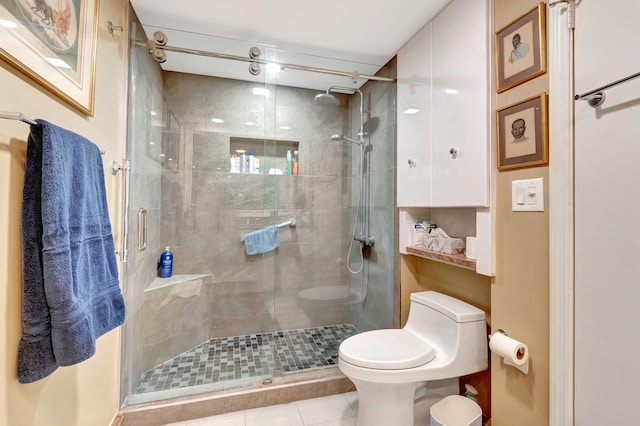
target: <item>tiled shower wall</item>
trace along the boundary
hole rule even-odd
[[[343,133],[355,138],[359,125],[359,100],[357,96],[341,96],[341,107],[319,106],[312,101],[317,91],[295,88],[268,86],[272,93],[267,98],[251,95],[255,83],[165,72],[165,99],[182,126],[165,135],[165,153],[163,171],[161,245],[171,244],[176,255],[176,273],[212,273],[215,284],[214,314],[211,329],[211,337],[313,326],[331,323],[354,322],[362,330],[394,326],[394,285],[397,281],[395,234],[395,84],[370,82],[361,88],[365,97],[367,144],[365,167],[368,171],[367,194],[370,204],[369,231],[377,239],[374,247],[365,252],[366,263],[363,273],[352,275],[346,271],[347,254],[356,202],[359,153],[355,145],[328,140],[332,133]],[[230,137],[261,138],[269,145],[273,139],[299,142],[301,176],[256,175],[229,174]],[[242,233],[284,221],[295,217],[298,227],[281,229],[281,246],[277,252],[248,258],[239,242]],[[338,285],[350,283],[355,293],[366,296],[362,303],[351,305],[308,305],[298,300],[297,293],[311,287]],[[393,60],[380,73],[395,76],[395,64]],[[224,118],[225,123],[217,126],[209,120],[214,117]],[[357,266],[358,258],[352,255],[352,268]],[[254,126],[244,125],[248,121],[255,122]],[[292,128],[281,130],[282,124]]]
[[[351,314],[349,304],[310,304],[298,299],[298,292],[312,287],[348,284],[348,274],[344,266],[346,254],[344,243],[350,236],[350,189],[343,184],[351,174],[351,156],[359,151],[351,145],[329,140],[332,133],[349,133],[347,98],[341,95],[341,107],[317,105],[313,98],[319,91],[285,87],[265,86],[272,92],[267,97],[252,95],[252,89],[266,85],[233,80],[169,72],[164,74],[164,94],[167,105],[176,115],[180,128],[165,134],[162,179],[162,203],[161,246],[170,245],[174,252],[174,274],[212,274],[214,284],[211,336],[217,337],[351,322]],[[249,174],[228,173],[231,137],[264,139],[265,149],[276,140],[299,142],[300,176],[289,175]],[[280,229],[280,249],[263,255],[247,256],[240,242],[241,234],[291,219],[297,220],[297,227]],[[225,119],[223,124],[211,123],[213,117]]]
[[[365,261],[363,273],[350,276],[352,288],[366,296],[360,303],[352,305],[352,323],[361,331],[399,326],[399,257],[397,243],[397,211],[395,207],[396,127],[396,85],[391,83],[370,81],[361,87],[365,101],[365,110],[369,111],[365,116],[365,126],[367,149],[365,168],[368,179],[365,183],[365,194],[370,205],[368,224],[369,234],[375,238],[375,245],[370,249],[365,250]],[[351,127],[356,130],[359,126],[359,104],[353,100],[350,104]],[[394,58],[378,72],[377,76],[396,77],[396,62]],[[358,159],[353,158],[354,169]],[[353,180],[352,187],[357,186],[357,181]],[[353,206],[357,202],[354,193]]]

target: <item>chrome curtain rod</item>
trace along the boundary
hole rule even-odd
[[[258,63],[263,65],[272,64],[279,66],[282,69],[291,69],[343,76],[355,79],[362,78],[375,81],[394,82],[397,79],[378,76],[373,76],[361,74],[356,71],[352,72],[347,72],[322,68],[298,65],[289,63],[285,63],[254,58],[243,57],[239,56],[213,52],[163,45],[154,45],[155,49],[173,52],[190,54],[221,59],[226,59],[252,63]],[[139,44],[145,47],[149,47],[147,44],[141,43]]]
[[[39,125],[36,121],[31,119],[27,117],[22,113],[20,112],[0,112],[0,118],[4,119],[8,119],[17,120],[30,124],[35,125]]]
[[[605,95],[603,91],[607,89],[626,82],[636,78],[640,77],[640,72],[639,72],[626,77],[603,86],[585,93],[581,95],[575,95],[575,100],[584,100],[588,101],[590,106],[595,107],[601,105],[605,99]]]

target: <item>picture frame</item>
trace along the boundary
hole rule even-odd
[[[496,64],[497,92],[500,93],[545,73],[547,69],[546,56],[546,4],[542,1],[536,7],[497,32],[495,38]]]
[[[500,171],[539,166],[548,165],[548,125],[547,96],[546,92],[496,111],[496,115],[498,147],[497,152],[497,166]]]
[[[97,28],[98,0],[0,0],[0,57],[15,68],[26,75],[84,115],[92,116],[94,109],[95,60]]]

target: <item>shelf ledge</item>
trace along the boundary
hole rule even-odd
[[[431,251],[416,247],[407,246],[406,250],[408,254],[414,255],[422,258],[441,262],[468,269],[475,271],[476,269],[476,260],[467,258],[464,254],[449,254]]]

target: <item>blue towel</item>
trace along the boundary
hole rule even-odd
[[[124,322],[124,302],[119,286],[117,264],[106,199],[103,162],[98,147],[83,137],[42,120],[37,120],[39,124],[31,126],[27,150],[22,209],[23,256],[22,337],[19,344],[17,372],[19,383],[30,383],[48,376],[59,366],[70,366],[94,356],[96,339]]]
[[[279,232],[277,224],[262,229],[245,234],[244,240],[246,255],[254,255],[263,253],[274,250],[279,247],[280,243],[279,238]]]

